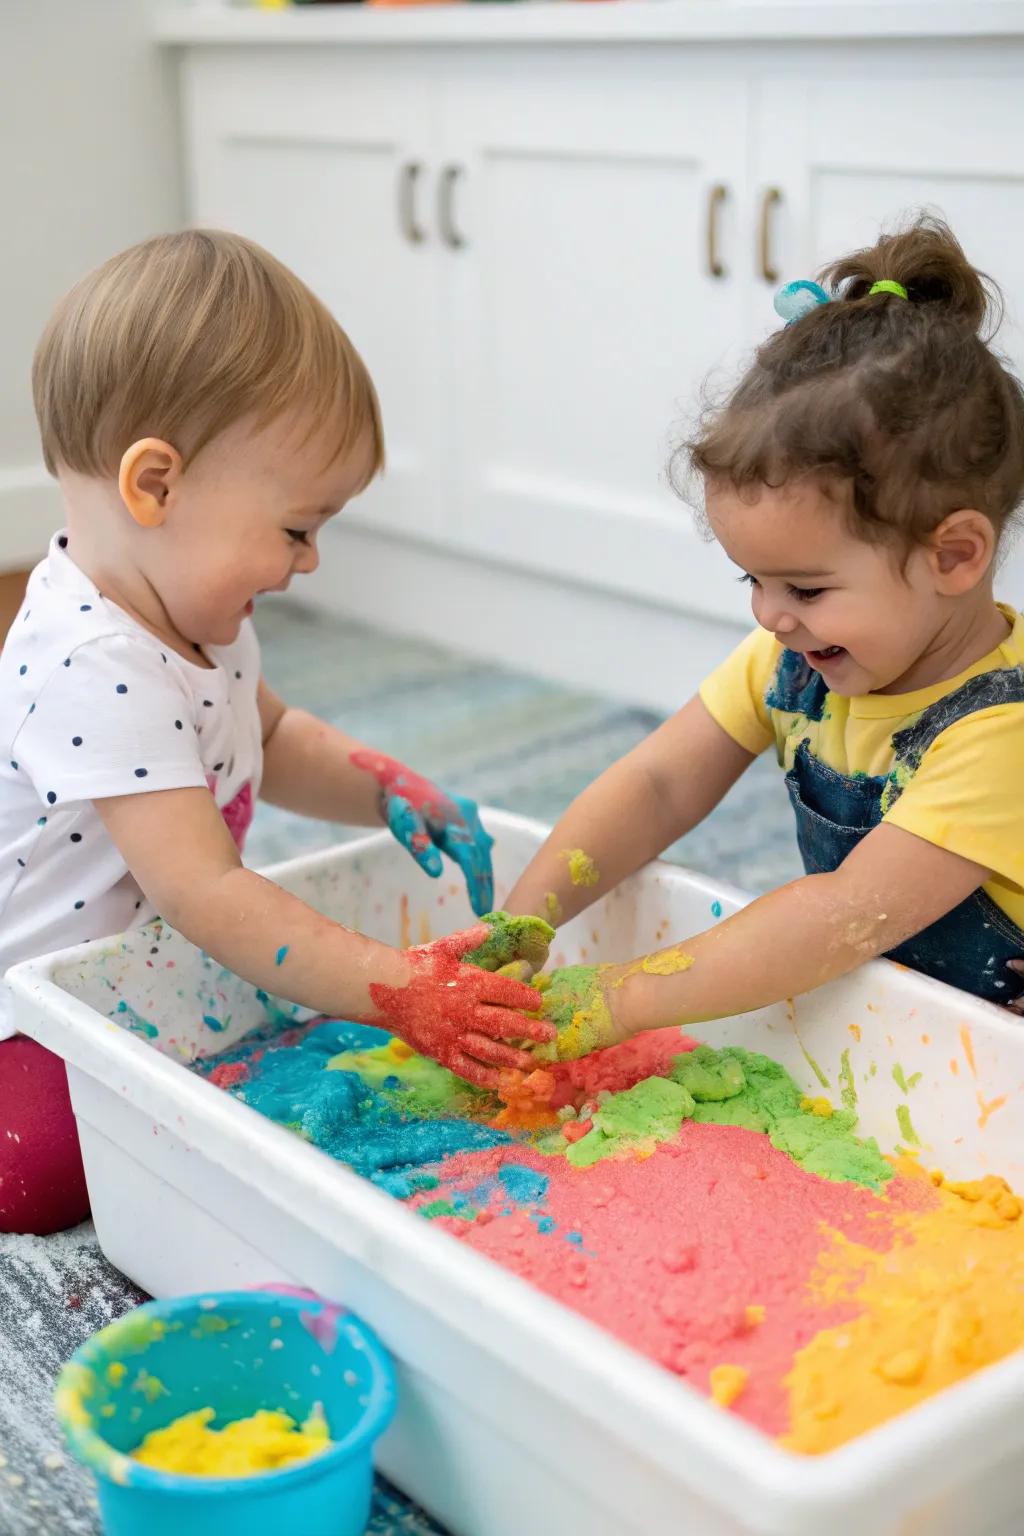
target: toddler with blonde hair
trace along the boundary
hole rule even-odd
[[[233,972],[308,1009],[387,1028],[478,1084],[494,1084],[500,1068],[530,1065],[523,1050],[501,1042],[549,1039],[550,1026],[509,1012],[537,1002],[521,981],[461,961],[490,931],[480,926],[435,945],[402,952],[347,930],[241,864],[241,850],[257,798],[328,821],[388,826],[428,874],[440,875],[443,852],[462,866],[477,915],[492,905],[490,844],[474,805],[280,699],[264,681],[251,617],[255,599],[315,570],[321,530],[383,467],[384,443],[377,397],[365,364],[335,319],[294,274],[253,243],[226,233],[195,230],[150,240],[111,259],[61,300],[37,348],[32,380],[45,460],[60,485],[68,522],[33,575],[0,661],[0,974],[16,961],[144,924],[157,914]],[[0,983],[0,1230],[51,1231],[85,1217],[87,1198],[62,1063],[14,1031],[11,996]]]

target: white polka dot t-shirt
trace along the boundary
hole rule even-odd
[[[103,596],[72,560],[66,535],[60,534],[30,579],[26,599],[0,654],[0,976],[15,962],[87,940],[111,935],[146,922],[155,916],[91,803],[106,797],[188,787],[209,787],[240,847],[251,819],[263,765],[258,703],[259,648],[249,621],[231,646],[205,648],[211,668],[185,661]],[[0,1040],[13,1032],[10,992],[0,983]]]

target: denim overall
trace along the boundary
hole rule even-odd
[[[832,872],[883,817],[883,795],[888,810],[902,791],[900,771],[913,773],[939,734],[964,716],[1004,703],[1024,703],[1024,668],[1010,668],[979,675],[924,710],[914,724],[894,734],[895,764],[891,775],[840,774],[813,756],[807,738],[800,743],[786,783],[795,814],[799,850],[807,873]],[[990,1001],[1005,1004],[1024,990],[1024,979],[1005,967],[1009,959],[1024,959],[1024,933],[981,888],[929,927],[888,953],[889,958]],[[769,709],[802,714],[811,720],[821,720],[828,690],[822,678],[799,653],[784,651],[764,699]],[[1024,834],[1024,808],[1022,804],[1022,838]]]

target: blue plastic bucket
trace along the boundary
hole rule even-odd
[[[109,1536],[361,1536],[370,1514],[373,1445],[394,1416],[395,1384],[390,1359],[371,1331],[351,1314],[319,1297],[243,1290],[150,1302],[93,1335],[73,1356],[58,1376],[55,1409],[74,1456],[96,1474],[102,1523]],[[327,1450],[282,1469],[243,1478],[193,1477],[151,1469],[128,1455],[150,1431],[167,1425],[181,1415],[208,1406],[215,1410],[214,1428],[264,1409],[282,1410],[300,1423],[321,1404],[332,1442]]]

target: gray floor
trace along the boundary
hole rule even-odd
[[[283,695],[481,801],[550,821],[603,768],[642,738],[659,718],[425,646],[328,619],[287,601],[262,609],[258,622],[267,677]],[[51,1383],[61,1364],[88,1335],[141,1299],[100,1254],[90,1224],[48,1239],[0,1236],[0,1536],[93,1536],[98,1529],[89,1479],[64,1457],[50,1409]],[[765,889],[799,873],[784,791],[775,765],[762,759],[704,825],[668,855],[750,889]],[[338,841],[346,830],[308,822],[261,805],[249,845],[250,862],[261,864]],[[420,1536],[437,1529],[393,1490],[380,1484],[371,1529],[375,1536]]]

